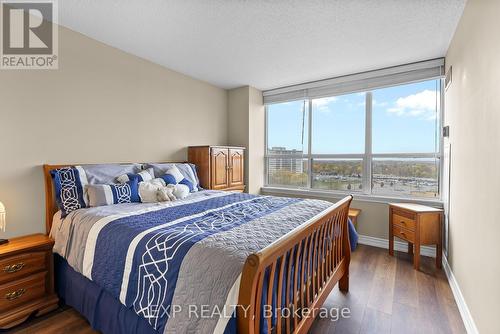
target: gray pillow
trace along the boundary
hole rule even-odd
[[[82,167],[86,173],[88,184],[112,184],[117,183],[116,178],[121,175],[129,173],[138,173],[141,169],[142,165],[138,163],[133,163],[129,164],[103,164],[83,165]]]

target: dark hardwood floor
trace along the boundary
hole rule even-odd
[[[336,289],[331,292],[323,307],[339,309],[346,307],[350,309],[350,318],[339,318],[338,322],[327,318],[321,319],[316,319],[310,333],[393,333],[400,334],[424,333],[428,334],[437,333],[466,333],[465,329],[451,290],[444,272],[435,268],[434,258],[421,257],[421,271],[414,271],[411,260],[407,253],[396,252],[394,257],[388,256],[388,250],[361,245],[353,254],[350,269],[350,286],[349,293],[344,295]]]
[[[397,334],[426,333],[466,333],[465,329],[444,272],[436,269],[432,259],[423,257],[421,261],[421,271],[414,271],[408,254],[396,252],[396,257],[389,256],[387,250],[361,245],[352,255],[350,271],[350,293],[343,295],[336,287],[326,301],[324,307],[334,311],[346,308],[350,309],[350,316],[333,321],[331,317],[316,319],[311,329],[311,333],[393,333]],[[95,333],[84,319],[73,309],[65,307],[39,318],[35,318],[7,332],[10,333],[35,333],[39,334],[56,333],[87,334]]]

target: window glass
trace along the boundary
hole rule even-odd
[[[308,160],[300,158],[280,157],[267,157],[268,183],[272,185],[277,185],[301,187],[307,187],[308,169]]]
[[[307,153],[308,147],[308,101],[291,101],[293,102],[278,103],[267,106],[267,128],[268,154],[303,154]]]
[[[357,154],[364,153],[365,149],[365,93],[356,93],[353,94],[315,99],[312,100],[312,154]]]
[[[438,181],[439,159],[425,158],[404,159],[388,158],[378,158],[373,160],[372,167],[372,193],[380,195],[400,196],[411,197],[438,197],[439,192]]]
[[[338,190],[353,192],[362,191],[363,159],[314,159],[312,165],[313,180],[312,181],[312,187],[317,189]]]
[[[440,97],[440,79],[374,90],[372,104],[372,153],[429,153],[438,152],[438,146],[439,138],[438,133]]]

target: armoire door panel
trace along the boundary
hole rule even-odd
[[[228,149],[212,148],[211,155],[212,189],[223,189],[228,187],[228,178],[229,164]]]
[[[244,151],[240,149],[229,149],[229,187],[244,185]]]

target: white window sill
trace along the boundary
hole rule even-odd
[[[310,189],[291,188],[271,186],[265,186],[261,188],[261,193],[265,195],[291,195],[309,197],[313,197],[330,200],[338,200],[348,195],[348,193]],[[354,200],[358,201],[380,203],[390,203],[397,202],[414,203],[436,207],[443,208],[443,201],[435,199],[415,198],[394,197],[375,195],[371,195],[352,193]]]

